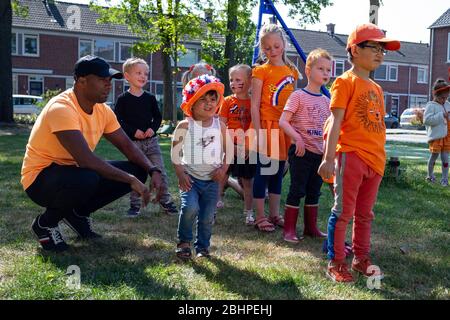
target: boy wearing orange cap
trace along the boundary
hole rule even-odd
[[[384,118],[385,111],[382,88],[369,78],[369,74],[382,64],[386,50],[397,50],[401,47],[399,41],[388,39],[376,25],[368,23],[359,26],[349,35],[346,49],[353,67],[335,80],[331,89],[331,96],[330,108],[332,113],[329,132],[326,142],[326,152],[319,168],[319,173],[323,179],[328,179],[335,174],[335,202],[328,223],[328,256],[331,260],[327,270],[327,276],[337,282],[350,282],[355,281],[348,268],[345,258],[345,235],[348,222],[354,217],[352,238],[354,257],[352,263],[352,270],[367,276],[383,277],[382,272],[372,266],[370,259],[370,243],[371,223],[374,217],[373,209],[384,170],[386,156],[384,146],[386,141]]]
[[[223,102],[224,85],[216,77],[209,75],[201,75],[188,82],[183,90],[183,100],[181,108],[186,116],[184,120],[180,122],[175,130],[172,143],[171,158],[179,183],[181,204],[178,228],[178,242],[176,252],[178,258],[185,260],[191,258],[191,242],[193,238],[193,223],[197,222],[197,235],[194,244],[197,257],[209,257],[209,251],[214,213],[218,199],[219,182],[225,180],[230,160],[225,161],[226,149],[226,126],[216,117],[216,112]]]

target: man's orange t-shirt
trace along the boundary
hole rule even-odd
[[[21,182],[25,190],[32,184],[40,172],[45,168],[54,163],[61,165],[78,165],[70,154],[60,143],[54,132],[73,130],[79,130],[84,137],[91,151],[93,151],[104,133],[111,133],[119,129],[120,126],[114,113],[107,105],[102,103],[94,105],[93,114],[87,114],[82,110],[72,89],[71,88],[51,99],[43,109],[36,121],[31,132],[27,146],[22,166],[21,175],[22,175]]]
[[[281,116],[284,107],[290,95],[295,89],[295,83],[299,77],[299,73],[286,65],[282,66],[276,66],[268,64],[266,64],[255,67],[252,72],[252,77],[259,79],[263,82],[261,96],[260,120],[274,120],[278,121]]]
[[[331,88],[331,96],[330,109],[345,109],[345,115],[341,125],[341,131],[336,150],[338,152],[354,152],[370,167],[376,172],[382,176],[384,175],[385,162],[386,156],[385,152],[386,130],[384,119],[385,112],[382,88],[372,80],[366,80],[359,77],[350,71],[346,71],[345,73],[336,79]]]

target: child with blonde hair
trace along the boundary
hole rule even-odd
[[[193,65],[191,65],[189,69],[183,73],[182,77],[182,81],[183,87],[192,79],[201,75],[205,74],[209,75],[216,76],[216,71],[212,66],[207,63],[203,61],[201,61]]]
[[[118,120],[126,134],[147,157],[161,171],[162,177],[162,195],[160,201],[160,205],[168,215],[174,215],[178,213],[178,209],[174,203],[168,189],[168,177],[165,169],[161,151],[159,144],[159,139],[156,133],[161,123],[162,117],[155,96],[151,94],[143,89],[148,81],[149,67],[146,61],[140,58],[134,57],[126,60],[123,65],[123,71],[125,79],[129,82],[130,88],[118,97],[115,107],[115,112]],[[127,214],[128,217],[135,217],[140,214],[141,200],[138,193],[133,190],[130,194],[130,207]]]
[[[288,97],[294,90],[296,82],[301,75],[295,66],[287,57],[287,40],[281,28],[274,24],[269,24],[262,27],[259,37],[260,60],[265,62],[254,68],[252,74],[252,84],[251,109],[252,127],[256,136],[251,142],[250,149],[257,152],[256,167],[256,172],[253,185],[254,206],[256,210],[255,226],[262,232],[273,232],[276,226],[284,227],[284,221],[280,214],[280,199],[283,173],[287,156],[287,151],[290,145],[290,139],[279,126],[279,120]],[[266,186],[268,186],[269,196],[269,217],[265,217],[264,208]]]
[[[317,221],[320,192],[323,181],[317,172],[322,159],[323,151],[323,126],[330,113],[329,108],[329,98],[321,93],[321,86],[329,82],[332,68],[332,56],[324,49],[315,49],[309,53],[306,62],[305,72],[308,79],[307,87],[296,91],[290,95],[280,119],[279,124],[292,141],[288,154],[290,167],[291,182],[287,198],[284,217],[285,221],[284,230],[284,240],[289,242],[298,243],[299,239],[296,234],[296,225],[299,212],[299,206],[301,199],[305,196],[304,211],[304,236],[319,237],[327,237],[317,227]]]
[[[229,73],[230,87],[233,94],[225,98],[224,102],[219,112],[220,119],[225,123],[232,136],[234,145],[235,153],[234,161],[230,166],[228,173],[241,180],[243,186],[245,223],[249,226],[254,224],[252,185],[252,181],[255,173],[256,165],[249,163],[248,152],[248,141],[245,136],[245,132],[248,130],[251,120],[251,102],[249,92],[251,81],[252,70],[250,66],[243,64],[239,64],[230,68]],[[220,186],[219,196],[223,194],[224,184]]]

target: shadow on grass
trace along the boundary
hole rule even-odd
[[[192,267],[197,273],[202,274],[210,281],[222,285],[226,291],[238,294],[246,299],[262,299],[269,300],[274,298],[287,300],[298,299],[304,299],[293,279],[286,279],[270,281],[261,277],[254,271],[250,271],[237,268],[213,256],[208,260],[218,269],[214,272],[204,264],[193,263]]]

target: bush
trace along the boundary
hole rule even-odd
[[[61,91],[61,89],[58,89],[54,90],[47,90],[42,96],[43,100],[39,102],[38,101],[37,106],[42,109],[48,102],[51,99],[55,96],[59,94]]]
[[[32,125],[34,124],[38,116],[39,115],[33,114],[14,114],[14,119],[15,123],[21,124]]]

